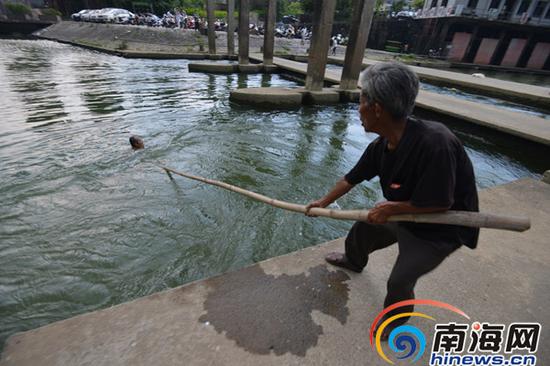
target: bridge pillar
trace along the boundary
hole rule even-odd
[[[312,37],[310,45],[306,81],[306,90],[311,91],[321,91],[324,83],[324,77],[328,55],[329,45],[329,41],[332,33],[332,29],[336,0],[319,0],[314,3],[313,26]]]

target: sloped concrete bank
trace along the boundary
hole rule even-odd
[[[217,56],[211,57],[204,56],[208,53],[208,41],[207,37],[194,30],[159,28],[130,25],[104,24],[82,22],[64,21],[34,33],[36,37],[72,44],[125,57],[158,58],[218,59],[222,59],[227,52],[227,32],[216,32],[216,44]],[[275,48],[276,52],[293,53],[299,53],[308,48],[307,44],[303,45],[297,39],[275,38]],[[250,35],[250,52],[259,52],[263,44],[263,36]],[[238,49],[237,41],[234,48]]]
[[[180,30],[139,26],[130,26],[111,24],[103,24],[80,22],[64,21],[34,33],[37,37],[76,45],[128,57],[169,58],[174,58],[178,56],[191,56],[188,58],[204,58],[205,37],[192,30]]]
[[[343,250],[343,239],[334,241],[264,261],[246,268],[189,284],[106,309],[68,319],[10,337],[0,360],[0,366],[49,365],[344,365],[383,365],[387,364],[369,344],[369,327],[381,309],[386,291],[386,282],[397,254],[396,245],[373,253],[366,271],[360,275],[325,265],[323,258],[327,252]],[[531,229],[523,233],[483,229],[477,250],[462,248],[451,256],[438,268],[421,279],[416,288],[416,298],[439,300],[456,306],[470,316],[472,322],[508,325],[513,322],[542,324],[539,345],[549,344],[550,330],[546,323],[550,317],[550,284],[547,279],[550,272],[550,184],[531,178],[480,191],[481,211],[509,215],[524,215],[531,218]],[[438,323],[469,322],[451,312],[418,305],[417,310],[436,318]],[[432,338],[434,323],[415,317],[410,323]],[[537,365],[550,365],[550,348],[538,346]],[[419,364],[428,365],[431,345],[428,338],[427,349]],[[384,344],[384,351],[394,359],[395,354]]]

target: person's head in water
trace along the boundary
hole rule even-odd
[[[144,142],[142,138],[138,136],[134,135],[129,138],[129,141],[133,149],[136,150],[144,148]]]

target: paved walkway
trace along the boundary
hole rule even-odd
[[[484,94],[499,96],[516,101],[522,101],[529,104],[539,105],[550,109],[550,88],[509,81],[506,81],[488,77],[484,78],[478,78],[467,74],[437,69],[409,65],[418,75],[421,80],[446,85],[465,88],[469,90],[477,90]],[[329,57],[332,62],[343,65],[344,57],[339,56]],[[380,62],[375,60],[364,58],[363,63],[364,67]]]
[[[51,324],[34,330],[12,336],[8,341],[0,362],[0,366],[51,365],[284,365],[387,365],[369,345],[369,327],[382,307],[388,277],[397,254],[394,246],[372,254],[368,270],[361,274],[339,270],[324,263],[323,256],[330,251],[342,250],[343,244],[341,239],[255,264],[246,268],[141,298],[134,301]],[[462,248],[448,258],[444,264],[421,280],[416,289],[416,297],[443,301],[462,309],[473,321],[508,324],[512,322],[541,322],[542,330],[537,355],[539,365],[550,365],[549,339],[550,299],[550,252],[547,247],[550,234],[550,184],[532,180],[522,180],[479,192],[482,211],[504,214],[526,215],[531,218],[533,228],[523,233],[483,229],[477,250]],[[417,310],[436,318],[438,322],[469,322],[451,312],[418,305]],[[430,353],[434,322],[417,318],[410,322],[421,329],[427,337],[426,353]],[[394,360],[396,355],[384,345],[385,353]],[[427,365],[427,354],[417,364]]]
[[[550,146],[550,121],[534,116],[504,109],[489,105],[469,101],[459,98],[427,91],[421,90],[417,99],[416,106],[426,110],[432,111],[490,128],[545,145]],[[307,64],[276,57],[273,63],[281,68],[299,74],[305,75],[307,71]],[[325,80],[337,84],[341,81],[341,71],[335,70],[326,70],[325,76]],[[263,56],[260,54],[251,54],[251,59],[261,61]]]

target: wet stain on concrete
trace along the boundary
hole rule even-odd
[[[319,335],[323,334],[323,328],[312,320],[312,311],[317,310],[338,320],[341,324],[345,324],[349,313],[347,305],[349,288],[345,282],[351,278],[343,271],[329,271],[325,265],[320,265],[310,269],[308,274],[272,276],[267,274],[258,265],[208,280],[208,284],[212,289],[204,303],[207,313],[198,318],[200,322],[213,326],[216,331],[235,341],[237,345],[252,353],[259,354],[268,354],[273,351],[277,355],[288,353],[304,357],[308,349],[317,345]]]

